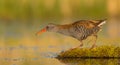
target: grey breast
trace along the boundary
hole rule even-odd
[[[71,36],[71,34],[69,30],[70,29],[59,29],[58,32],[59,33],[64,35]]]

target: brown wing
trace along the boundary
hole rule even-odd
[[[75,24],[86,27],[87,28],[93,28],[98,26],[102,23],[106,23],[104,22],[106,19],[102,20],[80,20],[73,23],[71,24],[73,25],[77,25]]]
[[[86,20],[79,20],[81,21],[74,22],[73,25],[85,26],[83,27],[87,28],[92,28],[97,26],[97,24],[95,24],[99,21]]]

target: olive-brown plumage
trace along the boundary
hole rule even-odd
[[[45,31],[46,29],[46,31],[55,32],[69,36],[70,36],[79,40],[80,41],[80,45],[78,47],[84,46],[83,45],[82,41],[86,39],[86,38],[90,36],[94,36],[95,37],[95,41],[92,46],[91,48],[93,48],[94,47],[96,42],[97,36],[98,31],[100,31],[101,27],[105,22],[105,20],[81,20],[74,22],[74,23],[62,25],[50,24],[47,25],[44,29],[39,32],[37,34],[41,33],[41,31]]]

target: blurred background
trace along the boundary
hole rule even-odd
[[[0,53],[0,57],[9,57],[14,59],[14,58],[18,57],[22,57],[26,56],[28,51],[32,53],[34,53],[34,50],[30,50],[33,48],[33,49],[37,49],[37,52],[46,52],[50,51],[54,52],[58,52],[64,49],[66,49],[79,45],[79,41],[74,39],[70,37],[64,36],[60,34],[49,32],[44,33],[44,34],[39,36],[35,36],[36,31],[37,32],[44,27],[49,23],[62,24],[66,24],[71,23],[78,20],[83,20],[83,19],[87,20],[91,20],[108,19],[106,24],[103,26],[103,30],[98,34],[99,36],[97,43],[98,47],[100,45],[113,45],[117,46],[120,45],[120,4],[120,0],[0,0],[0,50],[2,50]],[[89,43],[85,42],[85,45],[92,45]],[[30,57],[33,56],[37,56],[35,55],[30,55]],[[21,50],[21,48],[23,49],[24,47],[24,50]],[[12,48],[12,53],[11,51]],[[50,63],[49,61],[48,64]]]

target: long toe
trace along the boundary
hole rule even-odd
[[[75,48],[70,48],[70,50],[73,50],[77,48],[78,47],[73,47]]]
[[[81,47],[72,47],[74,48],[70,48],[70,50],[73,50],[79,48]]]

